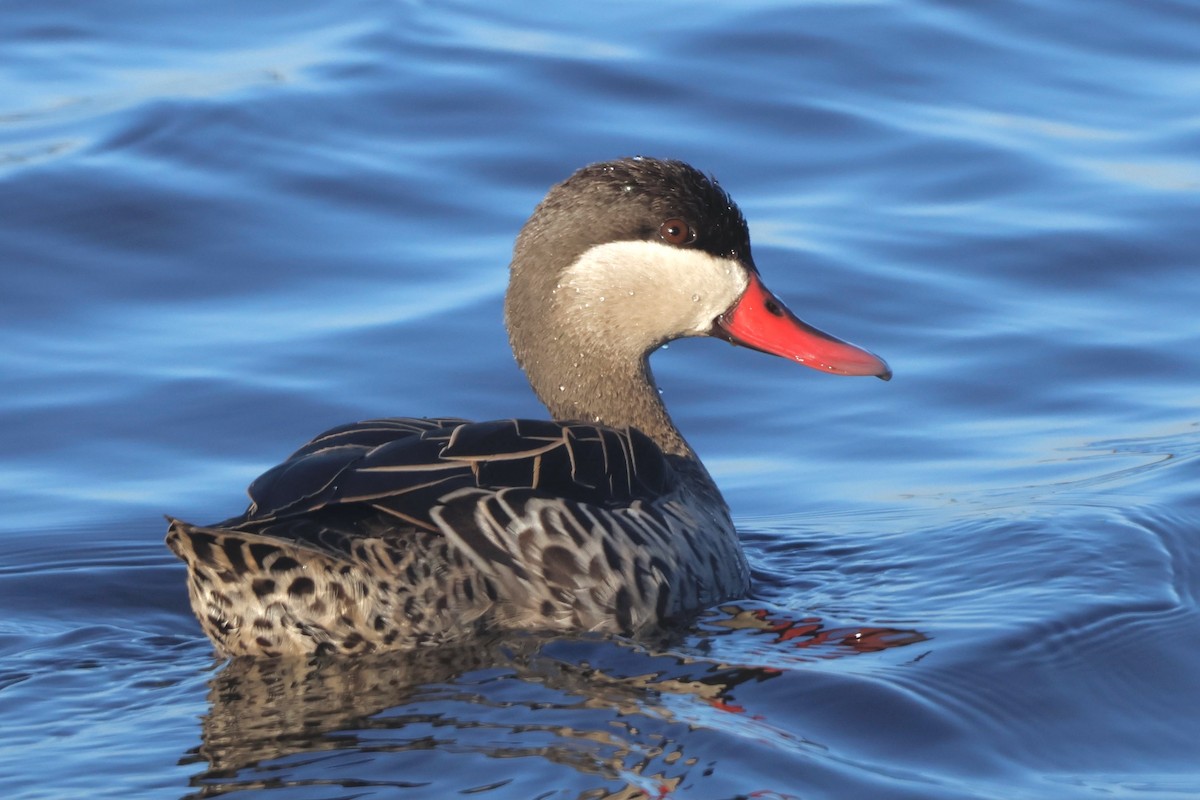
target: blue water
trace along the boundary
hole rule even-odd
[[[615,3],[170,3],[37,1],[5,4],[0,27],[0,776],[6,797],[553,798],[1200,798],[1200,62],[1200,6],[1187,0],[1002,2]],[[329,666],[221,664],[187,609],[183,568],[162,545],[163,513],[206,522],[240,512],[247,482],[318,430],[379,415],[534,416],[542,414],[506,348],[500,305],[512,238],[546,188],[588,161],[638,153],[686,159],[717,176],[746,212],[763,278],[805,319],[884,355],[897,373],[893,382],[833,378],[711,341],[676,342],[652,361],[672,413],[727,494],[755,572],[754,597],[712,611],[672,642],[518,636],[480,648]]]

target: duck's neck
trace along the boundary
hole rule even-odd
[[[618,428],[628,427],[638,429],[655,441],[665,453],[693,458],[693,452],[669,415],[647,362],[643,357],[637,364],[623,365],[592,363],[592,370],[574,375],[575,391],[550,387],[535,388],[555,419],[583,419]]]
[[[514,351],[536,394],[556,420],[579,420],[619,428],[632,427],[650,437],[667,454],[695,458],[693,452],[670,418],[650,370],[646,354],[623,354],[583,335],[566,334],[524,342],[519,335],[512,336]]]

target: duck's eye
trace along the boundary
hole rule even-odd
[[[663,240],[669,244],[679,246],[688,245],[696,240],[696,232],[688,223],[678,218],[672,218],[663,222],[659,230],[659,234]]]

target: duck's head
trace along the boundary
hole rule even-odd
[[[505,312],[514,351],[539,395],[556,416],[605,417],[587,407],[587,393],[606,392],[607,385],[588,379],[588,371],[609,371],[619,382],[632,365],[644,371],[647,354],[670,340],[692,336],[711,336],[792,360],[817,370],[844,375],[892,376],[888,365],[874,354],[825,333],[799,319],[763,285],[753,260],[747,225],[737,206],[716,182],[684,162],[641,158],[630,158],[589,165],[552,188],[527,221],[515,245]]]

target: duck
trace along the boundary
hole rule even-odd
[[[728,507],[710,474],[670,418],[650,369],[649,356],[675,338],[709,336],[835,375],[892,377],[884,359],[799,320],[764,284],[751,254],[748,226],[739,208],[715,179],[682,161],[633,156],[587,165],[550,189],[515,238],[503,312],[512,352],[551,419],[378,418],[343,425],[320,434],[252,482],[244,514],[212,525],[194,525],[169,516],[166,544],[186,565],[189,600],[203,631],[223,657],[352,655],[460,643],[491,632],[599,633],[635,637],[684,623],[706,608],[747,595],[751,575]]]

